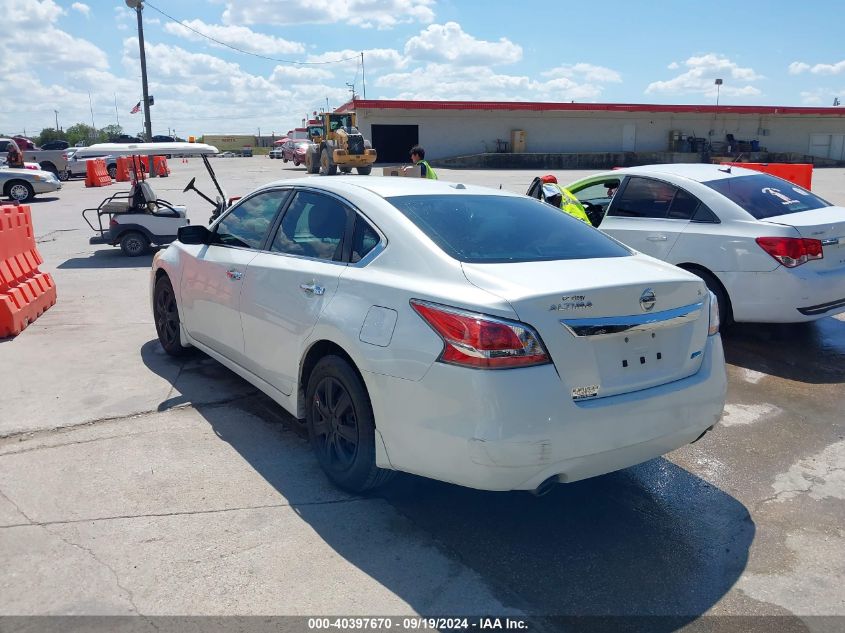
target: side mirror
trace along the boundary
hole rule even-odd
[[[177,232],[177,239],[184,244],[207,244],[211,243],[212,234],[205,225],[187,225],[179,228]]]

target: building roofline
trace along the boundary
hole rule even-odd
[[[358,99],[348,102],[336,109],[337,113],[359,109],[454,110],[520,111],[601,112],[633,113],[640,112],[659,113],[730,114],[763,115],[805,115],[845,117],[845,107],[748,106],[728,105],[678,105],[656,104],[590,103],[516,102],[486,101],[433,101],[411,100],[373,100]]]

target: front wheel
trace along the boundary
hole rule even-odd
[[[326,356],[318,362],[308,380],[306,394],[306,422],[311,445],[324,472],[339,487],[352,493],[362,493],[382,485],[391,478],[395,472],[379,468],[375,462],[375,422],[368,395],[360,377],[346,360],[338,356]]]
[[[117,169],[116,164],[112,164],[107,167],[107,171],[109,175],[112,180],[117,180]]]
[[[60,181],[65,182],[69,180],[71,175],[69,170],[64,170],[59,172],[57,176]]]
[[[185,354],[189,348],[182,345],[180,338],[180,321],[174,292],[169,278],[165,274],[156,281],[154,288],[153,301],[154,320],[158,337],[161,344],[166,353],[172,356],[180,356]]]
[[[26,202],[32,199],[35,194],[33,187],[28,182],[22,181],[12,181],[7,188],[7,194],[9,198],[17,202]]]
[[[324,147],[321,152],[320,159],[320,174],[325,175],[335,175],[337,172],[337,165],[332,162],[328,147]]]
[[[124,254],[130,257],[135,257],[145,254],[149,248],[150,243],[146,236],[137,231],[129,231],[122,236],[120,240],[120,247]]]
[[[368,166],[364,167],[357,167],[356,169],[358,174],[361,175],[370,175],[372,170],[372,166]]]

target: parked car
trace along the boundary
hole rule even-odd
[[[110,139],[109,142],[114,143],[140,143],[144,141],[136,136],[132,136],[123,134]]]
[[[282,159],[282,144],[277,142],[273,147],[268,153],[269,159]]]
[[[176,142],[176,140],[173,136],[163,135],[153,135],[152,138],[152,142]]]
[[[342,177],[283,180],[260,188],[230,207],[212,224],[181,227],[177,241],[155,256],[151,273],[152,309],[159,339],[166,352],[178,356],[194,345],[260,388],[295,416],[304,419],[319,463],[335,485],[358,493],[381,484],[397,469],[480,489],[545,491],[555,482],[569,482],[637,464],[698,439],[719,420],[725,400],[726,380],[716,300],[699,278],[674,266],[637,253],[587,225],[525,196],[462,184],[406,178]]]
[[[53,140],[45,143],[41,145],[41,150],[67,150],[69,147],[69,142],[62,140]]]
[[[48,193],[60,190],[62,186],[58,178],[51,172],[38,169],[23,168],[25,169],[2,167],[0,171],[0,190],[2,194],[12,200],[19,202],[27,202],[33,199],[38,193]]]
[[[845,312],[845,210],[792,183],[770,175],[736,167],[694,164],[669,164],[628,168],[597,174],[566,186],[586,206],[591,218],[597,218],[601,230],[641,252],[678,265],[701,277],[719,300],[722,322],[801,322]]]
[[[297,166],[304,164],[310,142],[309,141],[300,139],[289,139],[282,147],[282,159],[284,163],[291,161]]]
[[[69,177],[85,177],[87,172],[87,162],[91,160],[100,159],[105,161],[107,170],[112,179],[116,179],[117,173],[117,161],[115,157],[107,154],[87,155],[83,157],[77,156],[76,152],[69,154],[68,163],[68,167]]]
[[[226,151],[216,155],[217,157],[222,158],[228,158],[235,157],[238,155],[231,151]]]

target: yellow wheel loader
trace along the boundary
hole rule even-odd
[[[311,137],[311,143],[306,156],[306,168],[309,173],[328,175],[334,175],[339,171],[348,175],[354,167],[360,175],[369,175],[378,156],[376,151],[357,129],[355,113],[322,113],[322,134],[315,132]],[[314,126],[315,131],[320,128]]]

